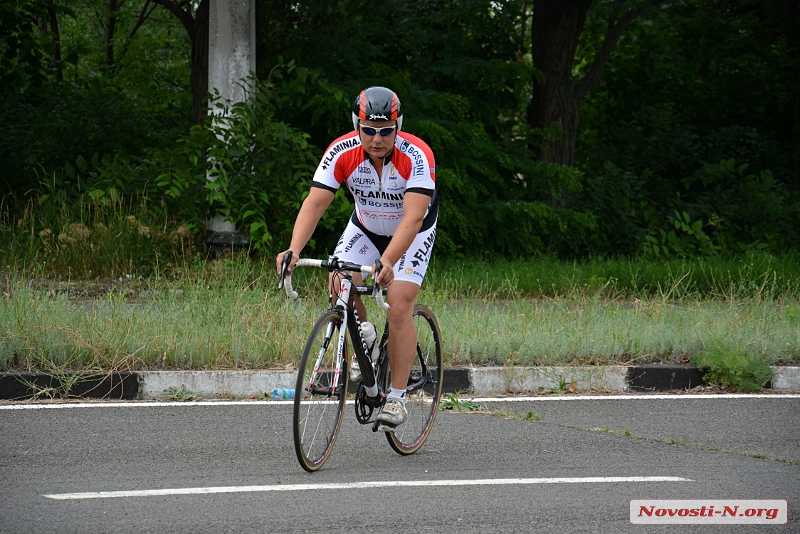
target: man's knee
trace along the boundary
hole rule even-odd
[[[419,287],[414,284],[406,282],[397,282],[391,286],[389,295],[387,297],[390,307],[387,313],[390,323],[396,320],[403,320],[411,317],[418,292]]]
[[[408,321],[411,318],[413,310],[413,303],[410,307],[406,305],[402,306],[395,304],[394,303],[387,312],[387,318],[390,324],[390,325],[396,322]]]

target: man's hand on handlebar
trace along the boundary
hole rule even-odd
[[[279,289],[282,287],[285,276],[290,276],[299,258],[299,255],[294,254],[291,249],[278,254],[276,261],[277,272],[280,278],[279,283]]]
[[[283,274],[284,267],[283,265],[286,255],[289,255],[290,259],[288,266],[287,266],[285,274],[291,275],[291,273],[294,268],[299,256],[294,254],[292,250],[288,250],[278,254],[276,260],[277,274],[279,275]]]
[[[393,266],[379,260],[373,265],[372,277],[381,288],[388,288],[394,280],[394,273]]]

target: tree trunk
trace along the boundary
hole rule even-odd
[[[62,62],[61,53],[60,33],[56,11],[52,2],[47,2],[45,6],[47,14],[47,20],[39,17],[38,24],[40,32],[45,36],[49,35],[49,39],[53,46],[53,56],[52,56],[54,67],[56,82],[63,82],[63,72],[61,66]]]
[[[104,43],[106,62],[105,74],[110,77],[114,72],[114,65],[115,61],[114,52],[114,40],[117,20],[116,16],[119,8],[117,0],[108,0],[105,5],[106,11],[106,15],[104,27]]]
[[[201,0],[197,9],[193,13],[192,2],[181,2],[180,4],[173,0],[152,0],[156,3],[164,7],[180,20],[186,31],[191,42],[190,75],[190,85],[192,96],[192,119],[195,124],[203,124],[207,114],[206,99],[208,91],[208,41],[209,19],[209,0]]]
[[[793,148],[794,170],[794,175],[798,189],[800,189],[800,89],[798,89],[794,99],[794,110],[793,133]]]
[[[578,123],[578,100],[575,94],[572,79],[573,62],[587,13],[594,0],[534,0],[531,42],[533,64],[539,72],[534,75],[532,97],[527,112],[528,123],[535,128],[551,129],[553,135],[546,138],[538,149],[538,159],[570,166],[574,165],[574,152]]]
[[[785,0],[781,2],[774,0],[768,3],[784,26],[785,37],[787,41],[790,59],[792,60],[794,76],[793,85],[794,89],[793,128],[792,144],[793,150],[793,168],[796,187],[800,190],[800,3],[795,0]]]
[[[569,166],[574,166],[580,103],[589,91],[600,82],[604,68],[623,32],[640,13],[659,0],[651,0],[641,3],[621,14],[626,0],[618,0],[613,3],[604,39],[584,77],[575,84],[572,77],[574,59],[587,14],[594,0],[534,0],[531,47],[533,63],[539,72],[534,75],[532,98],[527,111],[528,122],[532,127],[547,129],[547,137],[538,149],[538,159]]]
[[[192,42],[191,51],[191,68],[190,83],[192,95],[192,115],[194,123],[202,125],[207,114],[208,73],[209,11],[209,0],[202,0],[196,13],[194,31],[190,37]]]

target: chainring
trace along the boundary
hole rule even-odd
[[[366,403],[367,395],[365,387],[360,381],[357,391],[354,404],[355,406],[355,412],[357,421],[361,424],[366,424],[370,423],[374,408]]]

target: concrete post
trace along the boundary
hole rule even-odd
[[[227,99],[232,103],[244,101],[246,97],[244,89],[240,86],[241,80],[256,70],[256,0],[210,0],[209,9],[209,63],[208,90],[213,93],[216,88],[223,100]],[[225,215],[218,213],[206,223],[206,242],[214,250],[219,252],[227,248],[244,248],[247,244],[247,237],[237,230],[234,224],[225,221]]]

